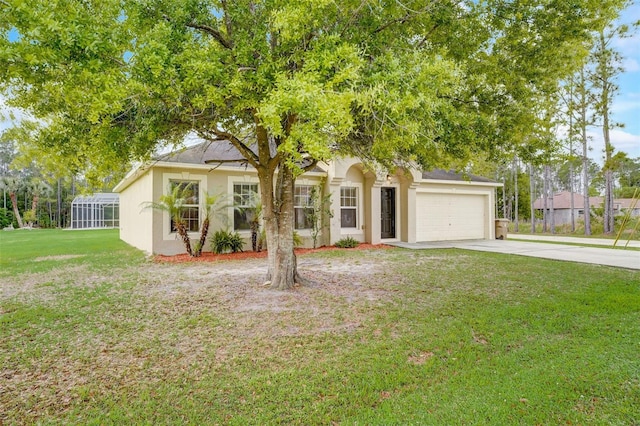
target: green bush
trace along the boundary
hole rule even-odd
[[[14,220],[14,216],[11,210],[4,208],[0,208],[0,229],[10,226],[13,222]]]
[[[353,248],[358,246],[359,242],[355,239],[352,237],[348,236],[348,237],[343,238],[336,242],[335,246],[339,248]]]
[[[36,221],[37,216],[36,215],[35,211],[31,210],[26,210],[23,215],[23,219],[26,224],[30,224],[33,225]]]
[[[242,252],[243,250],[244,243],[241,236],[237,232],[233,232],[226,230],[219,230],[214,233],[211,239],[211,248],[213,252],[217,254]]]
[[[39,227],[43,228],[47,228],[56,227],[51,223],[51,219],[47,213],[42,213],[38,216],[37,221]]]
[[[298,232],[294,230],[293,233],[293,244],[295,248],[300,247],[303,245],[303,240],[299,233]]]

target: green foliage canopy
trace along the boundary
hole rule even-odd
[[[179,143],[191,130],[207,140],[229,139],[252,165],[272,168],[285,163],[301,170],[310,162],[329,159],[337,153],[354,154],[392,166],[398,160],[415,161],[426,167],[451,165],[514,142],[521,143],[534,117],[530,104],[542,90],[550,90],[572,69],[566,58],[577,56],[590,28],[596,5],[586,0],[557,0],[417,1],[349,0],[339,1],[278,0],[44,1],[3,0],[0,5],[0,88],[11,104],[26,109],[46,123],[30,143],[63,156],[73,168],[101,175],[129,161],[145,158],[162,143]],[[277,152],[257,154],[247,148],[263,135]]]

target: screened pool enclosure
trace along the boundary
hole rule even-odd
[[[71,229],[98,228],[108,228],[119,227],[119,197],[117,193],[96,193],[92,195],[82,196],[78,196],[73,200],[71,208]]]

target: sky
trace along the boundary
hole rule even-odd
[[[614,100],[612,108],[612,121],[623,125],[623,127],[614,129],[610,132],[612,143],[616,151],[626,152],[632,158],[640,158],[640,27],[630,37],[616,40],[614,46],[624,58],[622,64],[624,71],[616,81],[619,87],[619,92]],[[0,94],[0,132],[10,127],[15,123],[26,116],[24,112],[9,109]],[[591,128],[588,134],[591,139],[591,148],[590,157],[602,165],[604,142],[601,128]],[[640,1],[634,1],[631,7],[625,10],[620,19],[620,23],[627,24],[640,21]],[[18,34],[10,34],[10,38]]]
[[[632,37],[616,40],[614,45],[624,58],[621,64],[625,71],[618,77],[617,82],[620,91],[614,100],[612,108],[613,113],[612,117],[613,121],[623,124],[623,128],[611,130],[611,141],[616,151],[626,152],[632,158],[640,158],[640,28],[637,28]],[[602,162],[604,144],[601,128],[594,128],[589,133],[592,138],[592,146],[591,157],[598,162]],[[620,21],[627,24],[640,21],[640,1],[635,1],[633,5],[624,11]]]

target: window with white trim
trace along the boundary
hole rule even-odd
[[[200,223],[199,189],[200,189],[199,181],[169,180],[171,193],[178,187],[179,188],[178,197],[184,199],[180,210],[180,215],[188,232],[199,232]],[[170,232],[177,232],[175,221],[170,217]]]
[[[309,185],[296,185],[294,189],[294,229],[311,229],[313,224],[311,223],[310,216],[313,212],[312,199],[313,186]]]
[[[341,228],[357,228],[358,224],[357,222],[358,214],[358,194],[357,187],[340,187],[340,208]]]
[[[234,214],[234,230],[250,230],[250,222],[247,216],[252,213],[250,209],[254,207],[257,200],[258,188],[258,183],[234,183],[233,186]]]

